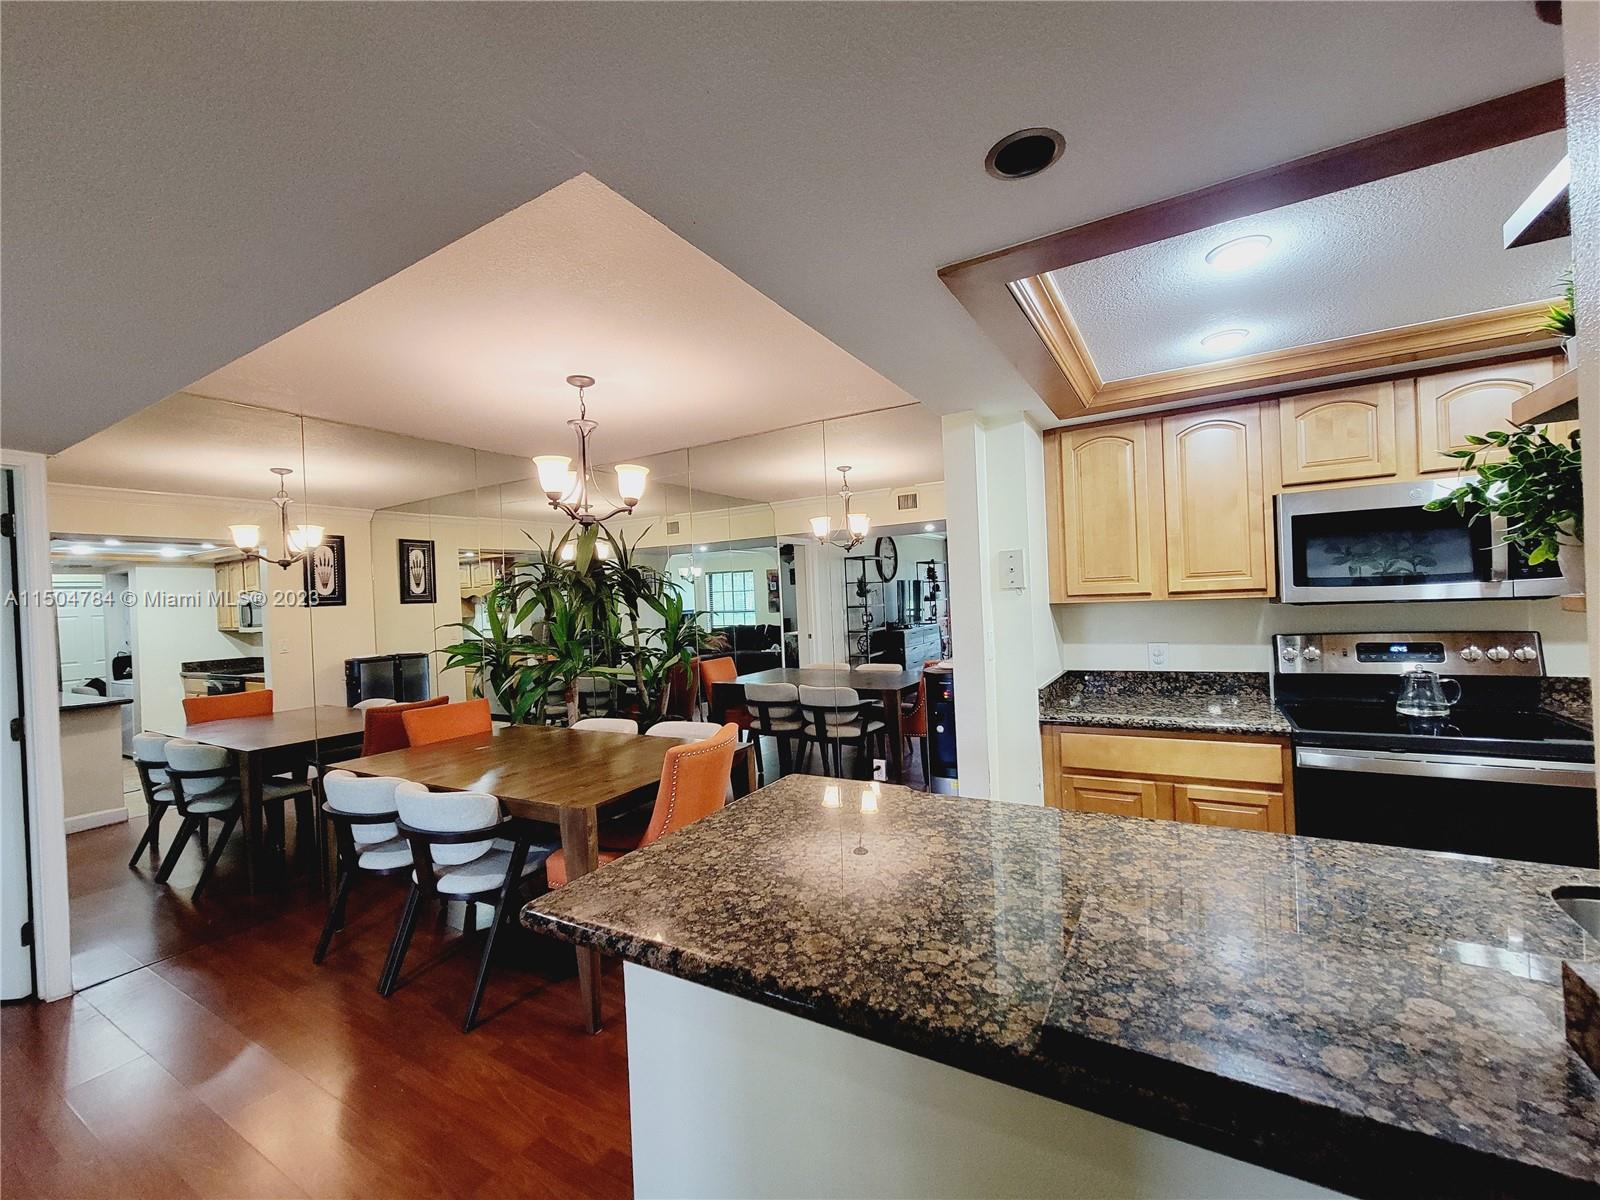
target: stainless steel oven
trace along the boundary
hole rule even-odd
[[[1503,520],[1469,522],[1452,509],[1430,513],[1422,507],[1430,500],[1448,495],[1455,485],[1454,477],[1447,480],[1365,486],[1281,494],[1277,499],[1280,596],[1287,603],[1523,598],[1560,595],[1565,589],[1555,562],[1530,567],[1516,547],[1505,544]]]

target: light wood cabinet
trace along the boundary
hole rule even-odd
[[[1416,381],[1418,473],[1457,471],[1461,461],[1447,456],[1450,451],[1468,448],[1467,434],[1480,435],[1489,430],[1510,426],[1512,403],[1555,377],[1554,359],[1540,358],[1485,367],[1479,366],[1421,376]]]
[[[1152,428],[1142,421],[1067,431],[1059,440],[1062,499],[1066,516],[1062,526],[1065,594],[1069,596],[1151,596],[1159,594],[1157,536],[1161,524],[1155,511],[1160,504],[1159,465],[1152,465]]]
[[[1287,740],[1209,735],[1188,735],[1041,725],[1041,742],[1046,805],[1063,809],[1279,833],[1293,833],[1292,773]]]
[[[1261,426],[1257,404],[1250,404],[1224,410],[1178,414],[1162,420],[1166,527],[1167,589],[1170,593],[1266,593],[1269,587],[1267,523],[1267,503],[1263,481]]]
[[[1262,791],[1189,783],[1178,783],[1173,786],[1174,818],[1180,822],[1281,833],[1285,832],[1283,809],[1284,799],[1282,791]]]
[[[1385,381],[1283,398],[1279,404],[1278,421],[1282,482],[1285,486],[1383,478],[1397,475],[1395,382]]]
[[[243,585],[242,564],[234,562],[216,563],[215,570],[215,586],[217,597],[217,627],[219,631],[230,632],[238,630],[238,595]]]
[[[1072,811],[1104,813],[1121,816],[1153,818],[1157,816],[1157,784],[1151,780],[1103,778],[1084,776],[1065,776],[1062,781],[1061,802],[1059,806]]]

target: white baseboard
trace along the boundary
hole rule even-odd
[[[67,818],[65,820],[65,831],[68,835],[83,831],[125,822],[129,820],[129,810],[124,806],[120,805],[114,808]]]

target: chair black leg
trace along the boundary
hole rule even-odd
[[[235,812],[229,814],[223,821],[222,827],[205,860],[201,875],[191,895],[191,901],[197,901],[206,886],[234,828],[237,823],[239,814]]]
[[[486,937],[477,977],[463,1026],[463,1032],[471,1032],[474,1027],[490,969],[496,938],[500,928],[506,921],[511,903],[519,888],[528,848],[526,843],[518,840],[513,851],[507,877],[502,887]]]
[[[185,816],[155,876],[155,882],[166,883],[176,865],[181,853],[194,833],[200,818]]]
[[[334,933],[343,927],[346,903],[356,869],[352,866],[345,866],[340,877],[334,901],[330,906],[329,913],[313,955],[313,964],[320,965],[323,961]]]
[[[379,994],[385,997],[391,995],[397,985],[400,972],[415,926],[421,899],[421,887],[414,882],[410,888],[407,898],[378,987]]]
[[[158,838],[159,822],[165,806],[147,804],[147,827],[128,862],[129,869],[136,869],[141,856],[147,847],[158,864],[160,858]]]
[[[923,776],[923,786],[925,790],[931,791],[931,761],[930,738],[925,735],[918,739]]]
[[[791,773],[793,769],[793,756],[788,737],[780,735],[775,738],[777,750],[780,778]],[[760,744],[759,737],[756,743]]]

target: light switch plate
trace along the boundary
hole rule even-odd
[[[1148,665],[1150,670],[1166,670],[1170,668],[1169,643],[1152,642],[1147,644]]]

